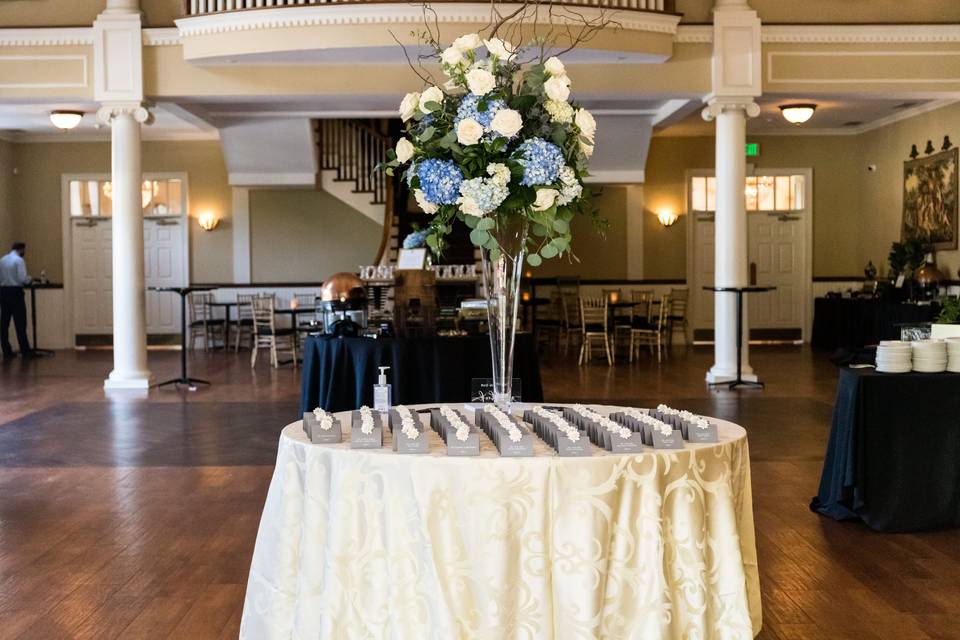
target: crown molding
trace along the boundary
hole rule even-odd
[[[175,21],[181,38],[242,31],[320,26],[413,23],[423,23],[423,8],[417,5],[371,2],[359,4],[332,4],[301,6],[291,6],[218,13],[182,18]],[[677,15],[625,10],[615,10],[575,5],[575,14],[565,15],[560,7],[551,14],[545,11],[539,22],[582,24],[584,20],[592,22],[603,19],[616,21],[619,29],[675,35],[681,17]],[[490,6],[486,3],[471,3],[451,2],[430,5],[438,22],[488,24],[490,20]],[[499,9],[505,13],[520,4],[503,4]]]
[[[111,140],[110,128],[104,125],[100,130],[79,132],[57,133],[0,132],[0,139],[16,143],[100,143],[109,144]],[[142,128],[142,142],[185,142],[219,140],[218,132],[169,131],[153,129],[148,126]]]
[[[175,46],[180,45],[180,35],[179,30],[175,27],[170,27],[166,28],[147,28],[142,30],[143,42],[143,46]]]
[[[0,46],[58,46],[81,45],[92,45],[94,41],[93,27],[71,27],[69,28],[16,28],[0,29]]]
[[[315,173],[243,173],[231,172],[228,176],[228,185],[233,186],[245,186],[249,187],[266,186],[286,186],[290,187],[315,186],[317,178]]]
[[[894,44],[903,43],[943,43],[960,42],[960,24],[890,25],[763,25],[761,31],[761,42],[766,43],[796,43],[863,44],[886,43]]]
[[[679,25],[676,32],[675,43],[683,43],[708,44],[713,42],[713,29],[712,25]]]

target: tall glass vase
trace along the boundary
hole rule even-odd
[[[513,358],[520,286],[524,264],[528,226],[526,219],[519,213],[511,215],[500,215],[496,217],[497,227],[489,232],[497,241],[500,250],[482,248],[483,283],[487,300],[488,325],[492,360],[493,402],[500,408],[508,412],[512,400]]]

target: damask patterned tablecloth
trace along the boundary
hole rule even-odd
[[[535,458],[502,458],[483,434],[480,457],[447,457],[441,439],[427,427],[430,455],[402,455],[392,452],[388,429],[381,450],[350,450],[347,414],[337,414],[344,422],[344,444],[312,445],[297,421],[283,429],[275,469],[261,521],[249,577],[240,638],[389,638],[393,639],[518,638],[750,639],[761,630],[761,611],[747,437],[742,427],[719,420],[720,443],[632,455],[613,455],[595,447],[592,457],[560,458],[543,442],[535,439]],[[617,408],[592,406],[603,414]]]

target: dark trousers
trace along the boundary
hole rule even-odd
[[[0,287],[0,346],[4,355],[12,355],[13,351],[9,339],[9,326],[12,318],[13,321],[21,353],[29,353],[31,349],[28,340],[26,326],[26,308],[23,287]]]

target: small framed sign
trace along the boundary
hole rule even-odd
[[[405,270],[421,270],[425,268],[427,253],[427,248],[416,248],[414,249],[400,249],[397,264],[397,269]]]

